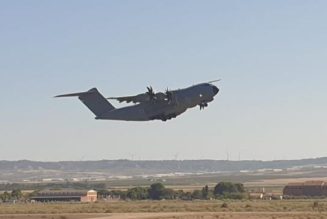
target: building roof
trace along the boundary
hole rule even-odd
[[[307,181],[303,183],[305,184],[303,185],[308,186],[322,186],[324,183],[324,181]]]
[[[295,186],[322,186],[327,185],[327,182],[321,181],[306,181],[304,182],[298,182],[288,183],[287,186],[292,186],[290,187]]]
[[[36,196],[39,197],[77,197],[86,196],[88,192],[96,192],[95,190],[91,190],[87,191],[88,190],[48,190],[46,191],[42,191],[38,192]]]
[[[288,183],[287,186],[302,186],[305,184],[302,182],[295,182],[291,183]]]

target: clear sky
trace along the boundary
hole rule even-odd
[[[226,159],[228,153],[230,159],[294,159],[327,156],[327,24],[326,1],[277,0],[271,1],[245,1],[241,0],[211,1],[170,0],[162,1],[127,1],[123,0],[111,1],[15,1],[0,1],[0,91],[1,95],[0,120],[0,160],[28,159],[46,161],[69,160],[126,159]],[[53,99],[53,95],[86,90],[95,86],[106,96],[130,95],[144,92],[147,85],[151,85],[157,90],[180,88],[218,78],[223,79],[218,85],[221,91],[208,108],[200,112],[198,108],[192,109],[175,119],[165,123],[160,121],[138,122],[97,121],[91,112],[75,98]],[[112,102],[118,108],[118,102]]]

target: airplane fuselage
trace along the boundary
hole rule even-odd
[[[169,119],[174,118],[179,115],[186,111],[187,109],[192,108],[198,105],[204,107],[215,98],[213,97],[218,93],[219,89],[211,84],[205,83],[196,85],[183,89],[171,91],[172,95],[172,100],[159,100],[155,99],[147,102],[140,103],[130,106],[114,109],[110,111],[104,112],[101,116],[97,116],[96,119],[113,120],[138,121],[159,120],[165,121]]]

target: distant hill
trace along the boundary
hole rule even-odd
[[[283,170],[293,168],[323,168],[327,167],[327,157],[319,158],[295,160],[256,161],[249,161],[251,160],[241,161],[211,160],[166,160],[156,161],[150,160],[146,161],[124,160],[110,160],[88,161],[70,161],[44,162],[24,160],[16,161],[0,161],[0,182],[23,180],[34,180],[47,178],[54,179],[65,179],[74,177],[85,178],[89,177],[97,178],[121,176],[144,176],[160,174],[182,173],[186,174],[213,173],[257,171],[267,169],[281,169]]]

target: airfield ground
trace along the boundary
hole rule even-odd
[[[207,212],[177,212],[179,213],[173,212],[167,213],[166,211],[161,213],[124,213],[102,214],[63,214],[57,215],[49,214],[33,215],[29,214],[25,215],[4,215],[0,216],[1,219],[267,219],[322,219],[327,218],[327,213],[307,212],[262,212],[258,213],[250,212],[231,212],[225,213],[217,212],[219,213]]]
[[[327,199],[303,199],[301,200],[215,200],[207,201],[203,200],[189,201],[174,200],[152,201],[112,201],[108,202],[100,201],[96,203],[30,203],[0,204],[0,219],[143,219],[230,219],[288,219],[327,219]],[[251,180],[244,182],[248,190],[259,191],[264,187],[267,192],[272,192],[275,194],[281,194],[283,186],[289,182],[312,180],[327,180],[326,178],[318,177],[279,178],[269,179],[262,177],[261,179]],[[190,178],[182,184],[177,184],[177,179],[171,183],[166,182],[168,187],[174,189],[182,189],[191,191],[195,189],[201,189],[205,181],[212,187],[217,178],[201,178],[204,182],[197,182]],[[127,181],[111,187],[126,189],[136,185],[143,185],[143,182],[133,182]]]
[[[228,201],[171,201],[123,201],[87,204],[85,203],[55,203],[43,204],[39,203],[35,204],[4,204],[0,205],[0,219],[70,219],[136,219],[144,218],[151,219],[157,218],[168,219],[172,218],[179,219],[210,219],[217,218],[224,219],[228,218],[247,219],[255,219],[264,218],[275,219],[279,218],[286,219],[322,219],[327,218],[327,200],[321,199],[319,200],[307,199],[305,200],[276,200],[270,201],[266,200]],[[318,202],[318,206],[314,207],[313,202]],[[227,207],[222,206],[223,203],[227,203]]]

